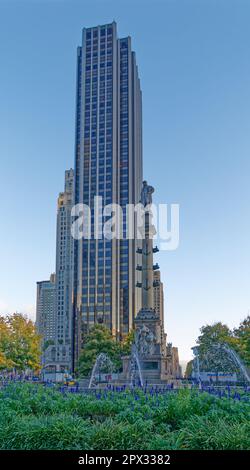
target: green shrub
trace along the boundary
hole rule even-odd
[[[156,395],[145,394],[140,390],[119,393],[107,392],[101,396],[82,394],[62,394],[54,388],[47,389],[40,385],[26,384],[10,385],[0,391],[0,449],[54,449],[111,450],[115,449],[128,450],[213,449],[250,449],[249,413],[250,405],[242,401],[236,402],[226,398],[220,399],[205,393],[187,390]]]
[[[0,428],[0,449],[26,449],[24,450],[37,449],[89,449],[87,442],[87,436],[89,432],[89,423],[78,418],[62,415],[55,416],[43,417],[17,417],[7,424],[4,429]]]
[[[205,416],[194,416],[190,418],[185,422],[185,426],[180,430],[177,441],[180,449],[187,449],[220,450],[235,450],[250,449],[250,424],[245,420],[238,422],[231,421],[230,416],[228,419],[220,418],[215,414],[209,417]]]

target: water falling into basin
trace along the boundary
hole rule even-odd
[[[231,357],[239,368],[241,370],[242,374],[249,383],[250,381],[250,377],[248,373],[246,368],[241,360],[235,351],[225,344],[223,344],[222,347]]]
[[[99,374],[103,371],[104,371],[108,373],[112,373],[114,369],[114,365],[113,363],[108,356],[104,353],[100,353],[97,357],[94,365],[92,371],[90,381],[88,387],[90,389],[94,386],[96,386],[96,376],[99,372]]]
[[[141,369],[140,362],[137,349],[134,343],[131,350],[130,373],[130,386],[132,386],[134,385],[136,381],[137,375],[138,374],[139,383],[141,387],[143,386],[143,382],[142,373]]]
[[[228,344],[222,343],[216,343],[211,345],[208,351],[210,355],[212,352],[222,357],[223,351],[229,357],[234,364],[240,371],[242,375],[247,382],[250,382],[250,377],[246,367],[235,351],[231,348],[230,348]],[[200,373],[202,370],[202,362],[200,365],[199,350],[197,347],[194,347],[193,350],[195,357],[193,364],[193,368],[194,374],[199,381],[201,381],[200,377]]]

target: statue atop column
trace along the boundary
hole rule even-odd
[[[153,255],[158,249],[153,249],[153,237],[156,232],[154,226],[152,222],[153,213],[151,208],[152,202],[152,195],[154,191],[154,187],[147,184],[147,181],[143,181],[143,184],[141,192],[141,199],[140,201],[143,206],[144,210],[144,221],[142,247],[137,249],[137,253],[141,254],[141,264],[137,266],[137,270],[142,272],[141,281],[137,283],[137,287],[142,288],[142,309],[153,310],[153,286],[154,288],[153,271],[159,268],[158,264],[153,265]]]
[[[141,201],[140,199],[141,204],[145,207],[150,204],[152,204],[152,195],[154,191],[154,187],[147,184],[147,181],[143,181],[143,186],[141,192]]]

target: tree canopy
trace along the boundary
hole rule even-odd
[[[248,315],[240,324],[238,328],[233,329],[233,334],[235,341],[235,348],[236,350],[247,366],[250,366],[250,316]]]
[[[34,323],[24,315],[17,313],[6,316],[0,316],[0,369],[9,369],[14,368],[19,371],[23,371],[26,369],[38,370],[40,367],[40,337],[36,332]]]
[[[114,369],[117,371],[120,369],[122,364],[121,357],[130,353],[131,345],[133,338],[133,332],[131,332],[126,336],[122,342],[118,342],[112,335],[109,329],[102,324],[95,324],[85,336],[84,338],[83,347],[79,358],[78,367],[78,374],[81,376],[88,376],[90,373],[95,363],[97,356],[101,353],[107,354],[114,365]]]
[[[211,357],[206,360],[207,353],[212,350],[211,346],[214,344],[226,343],[230,348],[234,349],[247,367],[250,367],[250,316],[248,315],[239,325],[238,327],[232,330],[225,324],[221,322],[217,322],[211,325],[202,326],[200,330],[201,333],[196,341],[199,348],[199,356],[202,363],[203,360],[203,366],[207,363],[207,368],[211,367]],[[189,361],[186,369],[185,376],[187,377],[191,376],[192,370],[192,365],[193,361]],[[218,362],[218,368],[221,369],[221,364]],[[216,371],[216,365],[214,362],[213,367]],[[221,352],[217,353],[221,355]]]
[[[227,359],[229,369],[230,367],[230,359],[223,350],[217,351],[212,349],[213,344],[226,344],[232,349],[234,349],[241,359],[242,359],[246,366],[250,366],[250,318],[249,316],[240,323],[239,327],[232,330],[226,325],[220,322],[215,323],[212,325],[205,325],[200,329],[201,333],[197,340],[197,344],[199,348],[199,356],[205,370],[211,368],[211,361],[212,361],[213,370],[220,369],[222,363]]]
[[[185,378],[187,378],[191,377],[193,368],[193,361],[191,360],[187,363],[185,373]]]

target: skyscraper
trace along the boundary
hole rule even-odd
[[[74,242],[74,281],[73,286],[75,354],[76,359],[80,350],[82,334],[97,321],[101,321],[110,328],[113,334],[119,337],[127,333],[132,326],[134,318],[140,307],[140,295],[136,290],[136,249],[134,240],[108,240],[103,237],[98,239],[94,239],[94,197],[98,195],[103,198],[103,206],[116,202],[125,210],[126,205],[139,202],[142,179],[142,113],[141,92],[135,55],[131,48],[131,37],[119,39],[117,35],[116,23],[83,29],[82,43],[77,52],[76,132],[75,153],[75,204],[82,203],[87,204],[91,209],[91,239],[84,239]],[[122,232],[125,238],[126,232],[125,225]]]
[[[56,290],[55,285],[55,274],[51,274],[50,280],[41,281],[37,282],[37,290],[36,313],[36,327],[37,331],[42,338],[41,344],[42,354],[42,363],[44,366],[47,361],[47,357],[49,345],[54,344],[55,338],[56,327],[55,314]]]
[[[72,354],[72,275],[73,253],[73,240],[71,234],[71,211],[73,204],[74,171],[71,169],[65,171],[65,184],[64,191],[59,194],[57,205],[57,228],[56,251],[56,302],[55,306],[56,310],[56,321],[55,342],[56,346],[55,357],[56,366],[57,371],[71,370]]]
[[[153,295],[154,299],[154,308],[157,314],[159,315],[161,328],[161,339],[162,349],[166,354],[167,340],[167,333],[165,332],[164,323],[164,294],[163,283],[161,280],[161,274],[159,270],[155,271],[154,271],[153,275],[154,281],[154,291]]]
[[[159,270],[156,271],[155,270],[153,274],[154,278],[154,308],[155,310],[159,315],[162,324],[164,327],[164,295],[163,284],[161,281],[161,275]]]
[[[56,274],[51,275],[50,281],[37,282],[37,313],[36,320],[37,330],[43,336],[42,345],[43,352],[42,361],[44,374],[53,374],[54,379],[60,372],[71,371],[72,367],[72,302],[72,284],[73,262],[73,240],[71,234],[71,211],[73,204],[74,170],[70,169],[65,171],[65,177],[64,192],[59,193],[57,204],[57,224],[56,247]]]

